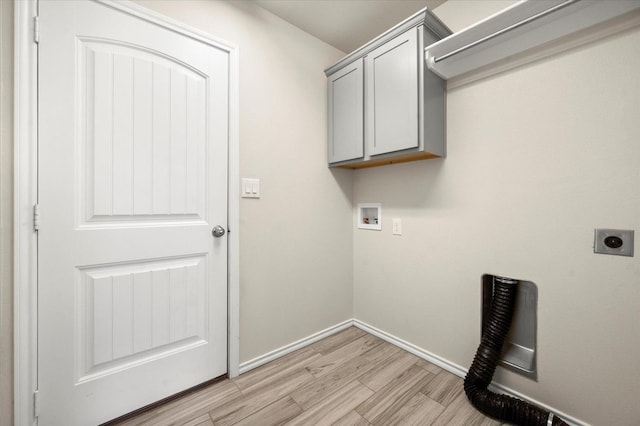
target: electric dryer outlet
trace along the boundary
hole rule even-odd
[[[634,255],[634,230],[599,229],[595,229],[594,253],[617,255],[633,257]]]

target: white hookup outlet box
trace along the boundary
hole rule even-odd
[[[377,230],[381,230],[382,220],[381,203],[358,203],[357,222],[357,227],[361,229]]]

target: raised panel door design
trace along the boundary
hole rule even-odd
[[[78,121],[83,138],[78,138],[78,150],[81,160],[79,205],[81,225],[98,226],[103,223],[130,221],[149,221],[202,220],[205,216],[204,194],[206,177],[206,98],[207,77],[180,63],[153,51],[110,41],[109,40],[80,40],[79,56],[80,106]]]
[[[417,30],[413,28],[371,52],[366,58],[367,86],[367,140],[368,152],[372,155],[383,154],[418,147],[418,115],[419,69],[417,46]]]
[[[79,308],[78,338],[76,344],[79,362],[78,383],[128,368],[133,364],[138,364],[169,355],[195,345],[206,343],[208,336],[206,324],[207,310],[204,302],[207,297],[206,256],[200,255],[174,259],[162,259],[122,264],[93,266],[78,269],[77,289]]]
[[[329,163],[344,161],[364,157],[364,146],[363,133],[364,129],[363,68],[363,59],[359,59],[330,77],[328,82],[329,118],[329,150],[328,155]]]

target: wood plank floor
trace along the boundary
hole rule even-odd
[[[140,425],[188,425],[192,426],[269,425],[419,425],[423,426],[438,425],[478,426],[503,424],[478,413],[468,402],[463,390],[462,379],[438,367],[357,328],[352,327],[235,378],[222,381],[118,424],[127,426]]]

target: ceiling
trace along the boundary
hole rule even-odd
[[[352,51],[399,23],[411,15],[425,7],[433,9],[447,0],[292,0],[253,0],[258,5],[323,41],[347,53]]]

